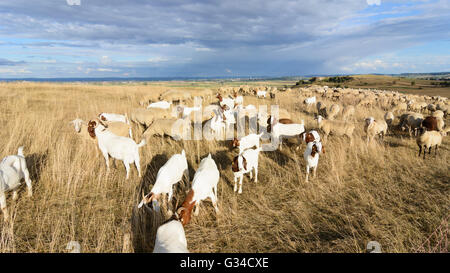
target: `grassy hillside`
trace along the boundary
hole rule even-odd
[[[209,200],[201,204],[199,217],[195,217],[185,229],[190,252],[364,252],[368,241],[379,241],[384,252],[413,252],[420,247],[449,214],[449,184],[450,140],[446,138],[437,156],[431,155],[425,160],[416,156],[418,150],[415,140],[403,135],[389,135],[384,142],[366,145],[362,130],[362,120],[369,115],[379,118],[385,113],[377,108],[358,108],[356,112],[357,128],[353,146],[345,138],[331,137],[325,145],[327,151],[320,159],[317,177],[305,183],[304,145],[296,152],[294,144],[279,151],[261,153],[258,185],[245,176],[242,195],[234,194],[231,161],[237,152],[229,150],[228,144],[220,141],[179,141],[156,137],[140,150],[143,179],[138,178],[136,169],[132,167],[129,181],[125,181],[125,169],[121,162],[107,174],[104,159],[96,150],[93,142],[84,142],[78,138],[69,122],[77,117],[88,120],[103,112],[123,113],[138,106],[138,101],[144,94],[161,92],[172,86],[186,90],[205,87],[184,82],[122,85],[15,83],[0,84],[1,124],[0,139],[1,157],[16,153],[19,146],[24,145],[34,189],[33,198],[27,198],[25,187],[20,191],[18,200],[13,202],[9,193],[7,203],[13,219],[11,225],[0,221],[0,252],[64,252],[68,241],[79,241],[82,252],[122,252],[125,234],[131,234],[135,251],[150,250],[151,244],[139,237],[132,225],[146,213],[133,211],[140,200],[140,190],[149,191],[159,168],[174,154],[185,148],[190,169],[191,181],[201,159],[211,153],[219,168],[221,176],[218,187],[219,209],[217,216]],[[278,94],[276,101],[244,97],[245,104],[277,104],[291,112],[294,120],[304,119],[307,129],[316,128],[313,115],[304,109],[297,94],[293,92]],[[186,182],[178,186],[174,202],[181,204],[188,186]],[[355,83],[367,81],[375,86],[388,86],[388,78],[381,84],[370,81],[371,76],[356,79]],[[394,86],[407,86],[406,80],[399,80]],[[140,141],[142,133],[135,130],[134,139]],[[208,87],[220,87],[218,83],[209,82]],[[411,92],[420,92],[426,89],[411,89]]]

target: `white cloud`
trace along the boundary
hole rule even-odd
[[[377,5],[377,6],[381,5],[381,0],[366,0],[368,5]]]
[[[102,56],[100,59],[100,63],[104,65],[107,65],[111,63],[111,59],[107,56]]]
[[[159,56],[157,57],[150,58],[149,57],[148,62],[152,63],[156,63],[165,62],[169,61],[169,59],[164,57]]]
[[[77,5],[77,6],[81,5],[81,0],[66,0],[66,3],[71,6]]]

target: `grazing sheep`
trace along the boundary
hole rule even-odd
[[[331,120],[326,120],[320,115],[318,115],[315,119],[317,120],[318,126],[324,133],[324,140],[326,141],[329,134],[331,133],[338,136],[342,136],[345,135],[350,138],[350,143],[352,143],[352,137],[355,126],[353,123],[343,121]]]
[[[5,222],[9,222],[9,214],[7,209],[5,192],[12,190],[13,192],[13,200],[16,200],[18,197],[18,189],[21,184],[21,180],[24,179],[28,189],[28,197],[32,197],[32,186],[31,181],[26,163],[25,157],[23,153],[23,146],[18,148],[17,155],[10,155],[5,157],[0,163],[0,207],[3,213],[4,219]]]
[[[189,177],[187,160],[186,155],[184,150],[182,150],[181,154],[174,154],[158,171],[155,183],[152,188],[149,194],[145,195],[142,192],[142,199],[138,206],[139,209],[145,204],[152,202],[152,208],[155,209],[159,208],[158,200],[161,194],[168,194],[168,202],[171,202],[173,194],[173,185],[177,183],[182,180],[183,176]]]
[[[191,117],[191,114],[194,112],[200,111],[201,109],[201,107],[187,107],[179,105],[178,104],[177,109],[176,107],[177,111],[181,117],[182,118]]]
[[[99,148],[103,155],[105,159],[108,173],[109,171],[109,156],[115,159],[122,160],[125,166],[126,170],[126,179],[129,179],[130,164],[134,163],[138,171],[138,176],[141,177],[140,161],[139,154],[139,148],[146,144],[145,140],[143,140],[138,144],[130,138],[115,135],[115,134],[107,130],[108,126],[100,121],[93,120],[89,122],[88,127],[90,135],[97,138]]]
[[[367,143],[369,143],[376,135],[380,135],[383,140],[387,132],[388,125],[387,125],[386,121],[382,120],[376,120],[372,117],[369,117],[365,119],[365,123],[364,132],[366,133],[367,137]]]
[[[337,104],[333,104],[330,108],[329,110],[328,117],[329,120],[334,120],[335,116],[336,117],[340,110],[340,106]]]
[[[411,131],[414,131],[414,134],[417,135],[417,129],[420,127],[423,120],[424,119],[422,114],[416,113],[408,113],[406,116],[406,118],[403,114],[401,117],[401,129],[404,130],[408,129],[409,134],[411,137]]]
[[[443,119],[444,117],[444,112],[441,110],[437,110],[433,112],[431,116]]]
[[[113,133],[118,136],[130,137],[131,139],[132,135],[131,126],[127,124],[126,123],[113,121],[114,122],[104,122],[108,126],[107,130]],[[83,139],[88,140],[90,140],[95,139],[95,135],[93,135],[89,132],[89,128],[88,124],[84,121],[78,118],[70,122],[74,124],[75,130],[79,136],[83,137]]]
[[[165,109],[169,109],[172,104],[172,102],[163,101],[160,101],[152,103],[147,106],[147,109],[154,108]]]
[[[176,140],[185,139],[189,139],[191,130],[191,122],[188,116],[183,119],[170,118],[168,119],[157,119],[147,128],[143,134],[143,137],[148,140],[148,138],[157,135],[162,136],[162,137],[166,135],[171,137]]]
[[[437,155],[437,150],[438,146],[440,146],[442,142],[443,133],[436,131],[425,131],[427,130],[423,127],[419,129],[420,133],[416,140],[416,142],[419,147],[419,157],[422,151],[422,147],[424,148],[423,155],[423,159],[425,159],[425,155],[427,147],[429,150],[429,154],[431,154],[431,149],[434,145],[435,147],[435,155]]]
[[[234,192],[238,191],[237,190],[237,180],[239,177],[239,189],[238,193],[241,194],[242,192],[242,185],[243,175],[250,172],[250,179],[252,179],[252,169],[255,173],[255,183],[257,183],[258,165],[258,161],[259,153],[262,149],[261,147],[256,149],[248,149],[234,158],[232,164],[232,170],[234,174]]]
[[[159,109],[155,108],[145,109],[137,108],[139,109],[134,109],[130,112],[130,116],[129,116],[131,121],[139,126],[144,126],[142,127],[146,128],[151,125],[152,122],[156,119],[168,118],[172,116],[172,112],[168,109]]]
[[[309,97],[304,100],[303,103],[307,105],[307,107],[309,107],[315,104],[316,102],[316,98],[314,95],[313,97]]]
[[[402,111],[407,111],[407,107],[408,107],[406,103],[403,102],[398,104],[390,110],[394,113]]]
[[[98,116],[99,119],[103,121],[109,121],[109,122],[113,121],[122,122],[128,124],[129,124],[129,121],[126,114],[124,115],[117,114],[111,113],[100,113]]]
[[[191,95],[189,92],[178,90],[168,90],[160,95],[159,98],[160,101],[164,101],[163,100],[171,102],[176,101],[185,101],[191,99]]]
[[[239,154],[240,154],[245,150],[252,147],[256,146],[256,148],[259,148],[260,139],[263,134],[264,133],[259,133],[261,134],[250,134],[244,137],[243,137],[239,140],[236,138],[234,138],[232,142],[232,148],[239,147]]]
[[[88,130],[88,124],[84,121],[78,118],[74,120],[70,122],[70,123],[74,125],[75,132],[81,137],[85,140],[92,140],[92,138],[89,134]]]
[[[176,219],[170,220],[157,228],[156,238],[153,253],[189,253],[187,246],[187,242],[184,229],[182,223]]]
[[[259,98],[266,98],[267,91],[258,90],[253,93]]]
[[[327,114],[327,107],[325,103],[319,101],[316,105],[318,115],[320,115],[324,117],[325,117],[329,116]]]
[[[351,105],[346,105],[348,106],[345,106],[342,112],[342,119],[345,121],[349,120],[349,118],[354,116],[355,111],[355,107]]]
[[[395,117],[393,113],[389,111],[390,112],[386,112],[384,116],[384,120],[385,120],[388,126],[388,128],[391,128],[395,119]]]
[[[200,163],[199,167],[194,176],[191,189],[188,193],[181,207],[177,209],[177,213],[180,217],[180,220],[183,225],[185,225],[189,223],[191,216],[191,211],[195,206],[194,215],[198,217],[200,203],[203,200],[210,198],[214,207],[216,214],[219,210],[217,204],[218,199],[217,196],[217,185],[219,181],[220,175],[219,171],[215,162],[209,153],[207,157],[202,159]]]
[[[310,171],[310,168],[313,169],[313,175],[314,179],[316,176],[316,172],[318,164],[319,159],[319,155],[318,146],[315,142],[309,142],[307,145],[303,156],[306,163],[306,176],[305,181],[308,182],[309,175]]]

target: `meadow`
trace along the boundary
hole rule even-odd
[[[33,185],[33,197],[27,198],[25,187],[20,191],[18,200],[13,201],[9,193],[7,202],[12,220],[10,224],[0,221],[0,252],[66,252],[68,241],[80,242],[82,252],[129,252],[152,251],[151,235],[145,235],[145,211],[135,211],[143,189],[147,194],[155,180],[158,169],[174,154],[185,148],[190,169],[191,181],[201,159],[211,153],[219,168],[221,177],[218,186],[219,212],[216,216],[210,201],[202,202],[199,216],[192,219],[185,229],[189,251],[195,252],[365,252],[368,241],[379,241],[383,252],[411,252],[432,250],[420,248],[425,244],[436,245],[443,235],[433,236],[433,232],[448,220],[450,200],[450,144],[449,136],[445,137],[437,156],[433,153],[425,160],[417,156],[418,150],[415,139],[401,133],[389,134],[383,141],[366,144],[362,121],[368,116],[382,118],[385,112],[376,107],[361,107],[356,109],[356,134],[351,146],[346,138],[331,136],[325,144],[326,153],[321,155],[316,178],[305,183],[304,144],[297,152],[294,145],[288,145],[282,151],[264,152],[260,154],[258,184],[245,177],[241,196],[233,192],[233,175],[230,164],[237,151],[231,151],[226,141],[176,141],[169,138],[155,137],[140,150],[143,178],[138,178],[136,169],[132,166],[130,179],[126,181],[124,165],[120,162],[107,175],[104,159],[96,150],[94,143],[80,140],[69,122],[75,118],[92,119],[102,112],[122,114],[140,106],[139,99],[148,94],[158,94],[170,88],[189,91],[198,88],[217,88],[229,83],[192,84],[188,82],[172,82],[121,84],[41,83],[14,82],[0,84],[0,137],[1,157],[17,153],[18,146],[23,146]],[[274,100],[245,96],[244,103],[258,105],[279,105],[289,111],[295,121],[304,120],[307,130],[318,127],[313,114],[305,110],[295,89],[289,92],[280,92]],[[185,181],[176,188],[175,203],[181,203],[190,184]],[[142,132],[134,128],[134,140],[140,141]],[[277,87],[296,83],[272,82]],[[124,239],[131,235],[130,245],[124,247]],[[440,94],[450,97],[449,88]],[[267,83],[255,82],[249,84],[262,85]]]

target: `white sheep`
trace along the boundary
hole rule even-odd
[[[163,101],[160,101],[152,103],[147,106],[147,109],[151,108],[168,109],[169,109],[172,104],[172,102]]]
[[[220,174],[216,164],[212,158],[210,153],[209,155],[201,160],[199,167],[196,172],[193,179],[192,186],[185,199],[181,207],[177,209],[177,215],[179,215],[180,220],[183,225],[185,225],[189,223],[191,216],[191,210],[195,207],[194,211],[194,215],[198,217],[200,203],[203,200],[210,198],[214,207],[216,214],[219,210],[217,204],[217,186],[220,178]]]
[[[351,105],[346,105],[348,106],[345,106],[342,112],[342,119],[345,121],[349,120],[349,118],[354,116],[355,111],[355,107]]]
[[[266,91],[258,90],[256,92],[255,90],[255,95],[259,98],[266,98],[267,91],[266,93]]]
[[[340,106],[338,104],[335,104],[331,105],[328,113],[328,117],[326,117],[330,120],[334,120],[334,119],[338,114],[340,110]]]
[[[316,96],[312,96],[314,97],[309,97],[305,99],[303,103],[307,105],[307,107],[308,107],[315,104],[316,102]]]
[[[326,120],[320,115],[318,115],[315,119],[317,120],[318,126],[324,133],[324,140],[326,141],[329,134],[332,133],[336,135],[341,136],[345,135],[350,138],[350,143],[352,143],[352,137],[355,126],[353,123],[341,121],[333,120]]]
[[[416,142],[419,147],[419,157],[422,151],[422,147],[424,148],[423,155],[423,159],[425,159],[425,155],[427,147],[429,150],[429,154],[431,154],[431,149],[434,145],[435,147],[435,155],[437,155],[437,147],[441,145],[443,136],[446,133],[442,132],[443,133],[436,131],[428,131],[423,127],[419,129],[420,133],[416,140]]]
[[[364,130],[367,136],[367,143],[369,143],[376,135],[380,135],[383,139],[385,135],[386,135],[388,126],[385,120],[376,120],[372,117],[369,117],[365,119],[365,125]]]
[[[142,126],[147,127],[151,125],[155,119],[169,118],[173,115],[169,109],[161,109],[155,108],[145,109],[139,108],[137,109],[133,109],[130,113],[130,119],[131,121],[139,126]]]
[[[130,138],[115,135],[115,134],[107,130],[107,125],[102,123],[99,121],[94,120],[89,122],[89,127],[94,128],[93,132],[97,138],[99,148],[103,155],[105,159],[108,173],[109,171],[109,156],[115,159],[122,160],[126,169],[126,179],[129,179],[130,164],[134,163],[138,171],[138,176],[141,177],[140,161],[139,152],[139,148],[145,145],[146,143],[145,139],[138,144]]]
[[[256,149],[246,149],[243,153],[238,155],[239,156],[234,157],[232,165],[232,170],[234,174],[234,192],[238,191],[237,190],[237,180],[239,177],[239,189],[238,193],[241,194],[242,192],[242,185],[243,175],[250,172],[250,179],[252,179],[252,169],[255,173],[255,178],[254,180],[257,184],[258,167],[258,163],[259,153],[262,149],[261,147]]]
[[[191,130],[191,122],[188,116],[183,119],[177,119],[173,118],[165,119],[157,119],[144,131],[143,136],[147,140],[151,137],[155,135],[164,136],[166,135],[171,137],[176,140],[185,139],[189,139]]]
[[[185,233],[183,226],[181,222],[177,220],[171,220],[166,223],[160,226],[157,230],[155,243],[153,253],[188,253],[187,244]]]
[[[309,177],[310,169],[313,169],[313,173],[314,179],[316,176],[316,172],[318,164],[319,158],[319,153],[318,146],[320,142],[320,140],[318,143],[314,142],[308,142],[305,151],[303,155],[306,163],[306,176],[305,181],[308,182]]]
[[[145,195],[142,193],[143,197],[141,202],[139,203],[138,208],[142,207],[145,204],[152,202],[152,206],[154,209],[159,208],[158,201],[157,201],[161,194],[168,194],[168,202],[171,202],[173,194],[173,185],[177,183],[182,180],[183,176],[189,177],[188,166],[185,152],[184,150],[179,154],[174,154],[158,171],[155,183],[152,188],[149,194]]]
[[[0,207],[3,213],[4,219],[7,223],[9,220],[9,215],[6,204],[6,192],[12,190],[13,192],[13,200],[16,200],[18,196],[18,189],[21,184],[21,180],[24,179],[28,189],[28,197],[32,197],[32,182],[30,178],[28,169],[26,164],[26,160],[23,153],[23,146],[18,148],[18,155],[11,155],[7,156],[1,161],[0,166]]]
[[[250,134],[244,137],[243,137],[239,140],[236,138],[234,138],[232,142],[232,148],[239,147],[239,154],[240,154],[245,150],[253,147],[256,146],[256,148],[259,148],[260,140],[263,133],[259,133],[261,134]]]

